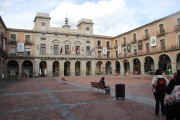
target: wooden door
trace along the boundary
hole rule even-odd
[[[161,45],[161,49],[162,51],[165,50],[165,44],[164,40],[160,40]]]
[[[149,43],[146,43],[146,53],[149,53]]]

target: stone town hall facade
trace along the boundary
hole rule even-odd
[[[89,75],[110,74],[110,71],[122,74],[126,73],[135,74],[154,74],[154,70],[160,68],[165,74],[170,67],[174,73],[180,66],[180,11],[132,30],[116,36],[115,37],[96,35],[93,34],[93,23],[91,19],[84,19],[78,20],[77,29],[71,29],[71,27],[68,23],[68,19],[66,18],[65,25],[60,28],[50,27],[50,23],[51,17],[45,13],[37,13],[34,20],[34,29],[32,30],[7,28],[2,18],[0,16],[0,37],[1,35],[0,44],[0,78],[5,77],[3,76],[10,77],[17,74],[20,78],[25,73],[32,77],[38,74],[43,77],[44,76],[84,76]]]

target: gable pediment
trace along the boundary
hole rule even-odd
[[[56,39],[51,42],[53,43],[62,43],[58,40]]]
[[[80,44],[83,44],[79,41],[75,41],[74,44],[82,45]]]
[[[64,44],[71,44],[71,41],[67,40],[66,41],[65,39]]]

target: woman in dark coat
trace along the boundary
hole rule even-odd
[[[166,120],[175,120],[173,119],[178,120],[180,120],[180,103],[176,104],[171,106],[167,104],[166,105]],[[171,94],[171,93],[173,90],[175,85],[180,85],[180,70],[177,70],[177,73],[174,74],[174,79],[172,79],[169,83],[167,87],[165,87],[165,91],[167,94]]]
[[[105,77],[102,77],[99,83],[102,83],[104,87],[105,88],[109,88],[109,87],[105,85],[104,78]],[[110,94],[110,89],[106,89],[106,94]]]

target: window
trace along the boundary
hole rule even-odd
[[[56,33],[55,36],[58,36]]]
[[[41,34],[44,35],[46,34]]]
[[[58,45],[54,45],[54,54],[58,54]]]
[[[76,38],[79,38],[79,36],[76,36]]]
[[[30,48],[25,48],[25,57],[30,57]]]
[[[116,53],[116,58],[118,58],[118,51],[116,51],[116,52],[115,55]]]
[[[65,45],[65,54],[68,54],[69,52],[69,45]]]
[[[101,41],[98,41],[98,47],[101,47]]]
[[[101,58],[101,51],[98,51],[98,58]]]
[[[136,34],[133,34],[133,42],[136,42]]]
[[[106,44],[108,49],[109,47],[110,49],[109,41],[105,42],[108,44]]]
[[[145,36],[148,37],[149,36],[148,29],[146,29],[145,32]]]
[[[16,48],[15,47],[11,47],[10,50],[10,55],[11,57],[15,57],[16,55]]]
[[[110,58],[110,51],[107,51],[107,58]]]
[[[126,57],[126,47],[124,50],[124,57]]]
[[[86,46],[86,55],[89,55],[90,53],[90,46]]]
[[[180,18],[177,19],[178,25],[180,25]]]
[[[46,38],[41,37],[41,40],[46,40]]]
[[[161,46],[161,50],[165,50],[165,43],[164,39],[162,40],[160,40]]]
[[[86,27],[86,30],[89,31],[89,27]]]
[[[46,52],[45,48],[46,50],[46,45],[45,44],[41,44],[41,52],[40,50],[41,54],[45,54]]]
[[[126,45],[126,37],[124,37],[123,40],[123,44]]]
[[[66,37],[69,37],[67,34]]]
[[[80,46],[76,46],[76,54],[80,54]]]
[[[16,34],[11,34],[11,41],[16,41]]]
[[[117,40],[115,40],[115,46],[117,46]]]
[[[149,53],[149,43],[146,43],[146,53]]]
[[[90,43],[90,41],[86,41],[86,43]]]
[[[45,26],[45,23],[43,22],[42,21],[41,26]]]
[[[30,42],[30,35],[26,35],[25,38],[25,42]]]
[[[162,23],[161,25],[159,25],[160,34],[163,34],[164,32],[164,28]]]
[[[134,55],[137,55],[137,46],[134,46]]]

